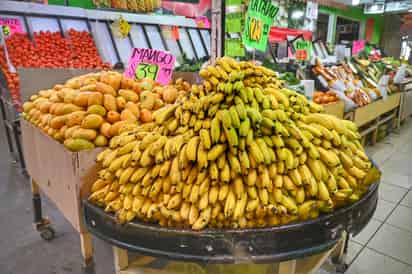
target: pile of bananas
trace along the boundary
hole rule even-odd
[[[373,168],[359,141],[360,137],[354,124],[323,113],[322,107],[308,100],[300,94],[283,88],[273,71],[249,62],[237,62],[227,57],[217,59],[216,64],[201,70],[200,75],[204,80],[201,85],[192,85],[191,94],[174,104],[166,106],[153,113],[154,122],[137,126],[131,130],[120,130],[120,134],[110,139],[110,147],[99,154],[97,160],[101,167],[97,181],[93,185],[89,201],[104,208],[106,212],[115,212],[119,223],[125,223],[137,218],[146,222],[154,222],[164,226],[187,227],[197,230],[207,227],[220,228],[239,228],[271,226],[318,217],[321,212],[330,212],[337,208],[356,201],[366,192],[370,183],[375,180],[371,176]]]

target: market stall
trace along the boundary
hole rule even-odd
[[[0,6],[0,21],[13,30],[5,40],[6,44],[2,49],[0,56],[0,65],[6,79],[2,88],[2,105],[4,110],[3,117],[6,132],[9,137],[9,149],[24,171],[25,167],[21,151],[20,137],[20,128],[17,117],[21,111],[22,100],[20,78],[16,68],[60,68],[83,69],[106,69],[121,64],[123,68],[128,60],[131,49],[136,47],[151,48],[169,51],[178,56],[184,55],[191,59],[197,60],[210,55],[210,33],[208,28],[199,27],[195,20],[185,18],[181,16],[158,16],[139,14],[129,14],[123,15],[119,12],[91,10],[69,7],[65,7],[8,1],[1,1]],[[130,30],[124,38],[120,36],[118,29],[114,28],[113,24],[119,21],[122,15],[128,22]],[[172,30],[175,34],[170,38]]]

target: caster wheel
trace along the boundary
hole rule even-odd
[[[55,236],[55,232],[53,228],[49,226],[40,229],[40,234],[41,238],[47,241],[51,241]]]
[[[336,265],[336,272],[339,273],[345,273],[348,268],[348,265],[346,264],[340,264]]]
[[[88,265],[82,267],[82,274],[95,274],[94,262],[92,260],[91,262],[87,264]]]

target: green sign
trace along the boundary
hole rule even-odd
[[[237,13],[232,13],[226,14],[225,21],[225,26],[226,32],[232,32],[230,33],[238,32],[242,32],[242,13],[240,12],[235,12]]]
[[[272,25],[273,21],[279,10],[278,7],[273,5],[270,0],[251,0],[249,4],[247,14],[246,13],[245,25],[242,37],[243,42],[246,46],[250,47],[255,48],[261,51],[266,51],[266,50],[270,28]]]
[[[238,39],[226,39],[225,42],[225,56],[236,57],[241,57],[245,56],[245,49],[240,38]]]

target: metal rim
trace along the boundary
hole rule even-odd
[[[114,214],[106,214],[101,208],[84,201],[83,207],[85,214],[85,222],[91,233],[105,241],[122,248],[151,256],[161,257],[176,260],[213,263],[226,263],[251,262],[260,263],[282,261],[308,256],[324,251],[332,247],[339,239],[344,231],[356,234],[369,222],[376,208],[378,192],[378,183],[371,185],[368,192],[357,202],[349,206],[343,207],[329,214],[322,215],[316,219],[273,227],[242,229],[208,229],[200,231],[194,231],[190,229],[185,229],[161,227],[156,224],[148,224],[137,221],[124,225],[117,225]],[[240,255],[233,251],[240,247],[244,252]],[[205,246],[210,246],[212,250],[206,250]]]

